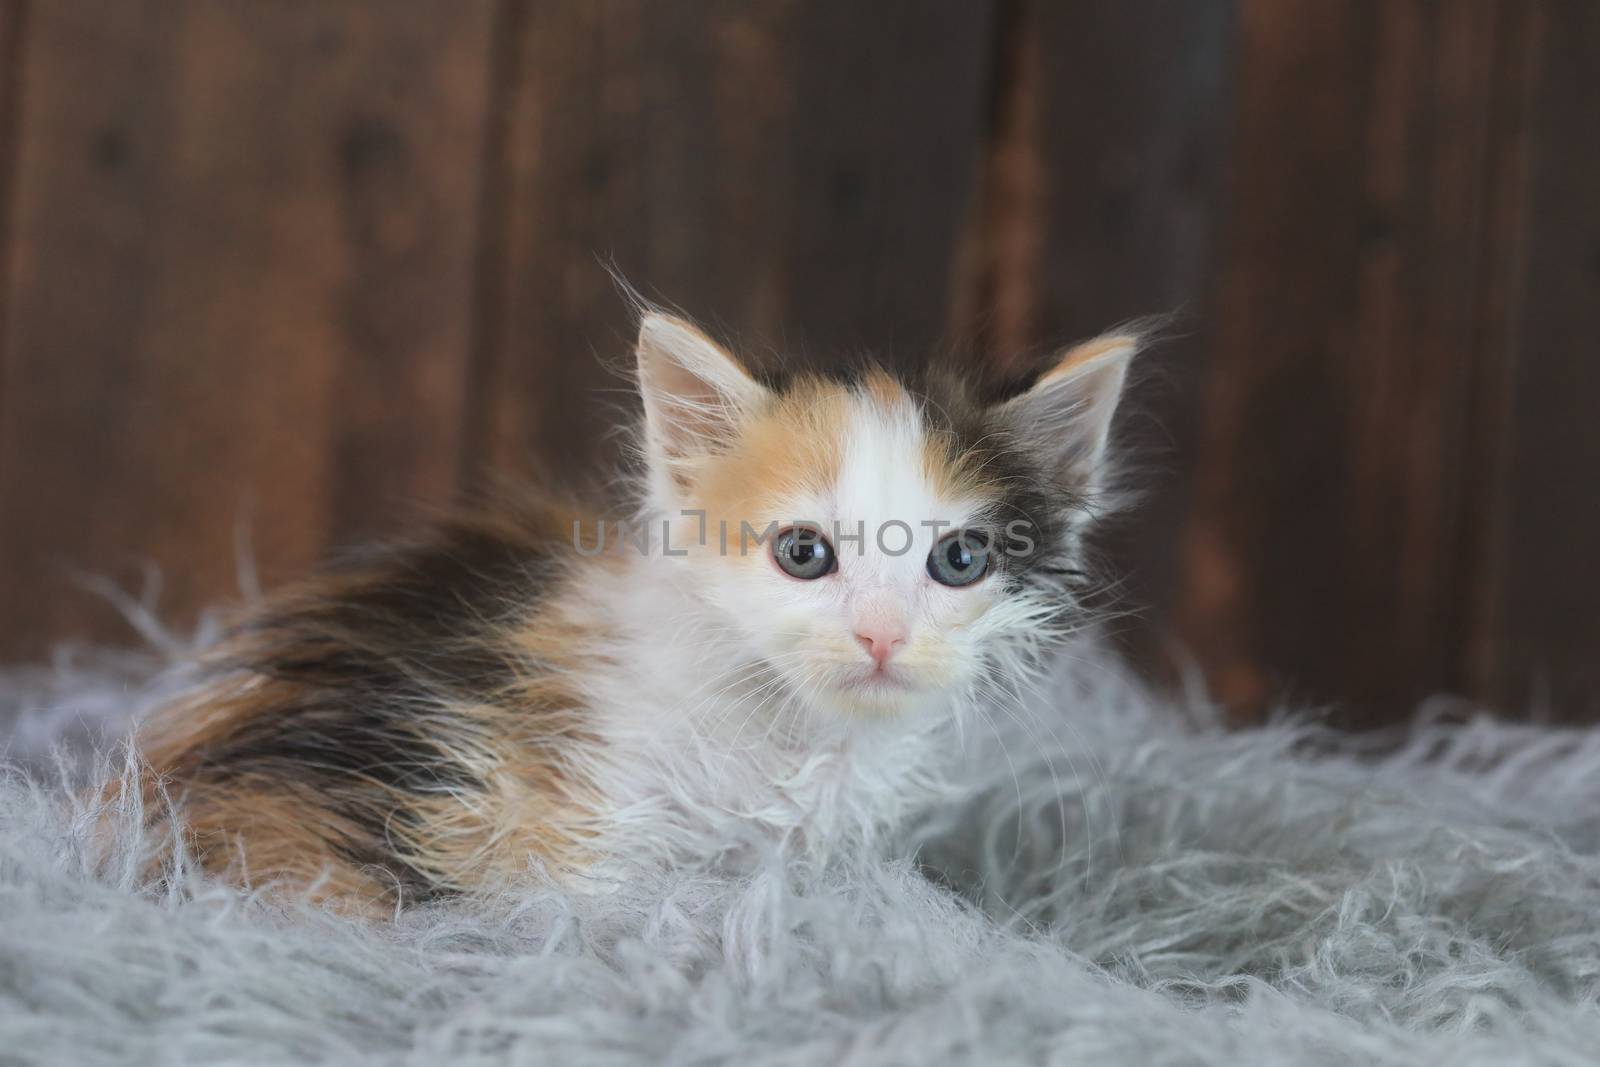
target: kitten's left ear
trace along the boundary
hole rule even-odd
[[[1100,480],[1113,418],[1124,389],[1128,367],[1139,346],[1139,338],[1130,334],[1107,335],[1071,348],[1024,393],[1002,404],[1001,412],[1021,436],[1056,457],[1067,480],[1082,485],[1094,485]]]

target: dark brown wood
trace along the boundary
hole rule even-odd
[[[443,502],[454,492],[473,276],[494,5],[434,0],[292,4],[57,0],[31,7],[21,93],[3,355],[8,385],[0,418],[0,604],[0,642],[11,655],[38,654],[53,639],[126,635],[108,607],[92,605],[67,582],[72,570],[100,571],[124,581],[148,560],[166,575],[165,615],[178,620],[236,586],[236,534],[253,531],[253,551],[268,581],[312,562],[330,541],[382,528],[412,500]]]
[[[1503,509],[1505,524],[1504,559],[1489,639],[1479,645],[1480,666],[1488,672],[1487,692],[1508,708],[1592,722],[1600,715],[1600,467],[1600,197],[1600,139],[1595,135],[1600,96],[1595,57],[1600,54],[1600,6],[1577,1],[1539,4],[1538,61],[1530,126],[1526,205],[1526,244],[1519,257],[1523,267],[1515,296],[1513,344],[1516,358],[1511,385],[1512,444]]]
[[[1352,722],[1387,720],[1424,695],[1471,685],[1461,652],[1476,608],[1472,585],[1486,565],[1486,529],[1503,440],[1481,399],[1503,379],[1505,352],[1481,308],[1508,283],[1510,260],[1490,256],[1516,215],[1497,210],[1492,126],[1517,67],[1502,60],[1526,39],[1527,6],[1483,0],[1450,4],[1248,0],[1241,6],[1240,87],[1232,218],[1194,521],[1188,536],[1183,624],[1222,697],[1241,709],[1254,709],[1285,690],[1307,701],[1338,700]]]
[[[947,333],[958,237],[978,179],[992,5],[970,0],[790,3],[783,1],[695,3],[567,1],[530,6],[519,32],[523,43],[508,148],[511,173],[500,322],[482,369],[482,459],[499,470],[541,462],[570,474],[615,451],[605,434],[629,402],[623,376],[600,368],[597,358],[625,368],[630,355],[629,314],[607,270],[612,267],[655,299],[675,304],[740,343],[828,355],[862,347],[919,353]]]
[[[10,247],[11,193],[15,168],[15,138],[22,53],[24,7],[21,0],[0,0],[0,278],[4,273],[7,252]],[[0,285],[0,337],[4,336],[7,307],[7,295]],[[3,412],[6,387],[4,358],[0,352],[0,412]]]
[[[993,361],[1082,338],[1126,317],[1176,311],[1168,337],[1144,363],[1122,430],[1147,499],[1105,544],[1141,619],[1116,625],[1146,667],[1196,660],[1243,720],[1282,696],[1343,707],[1346,723],[1391,722],[1436,690],[1591,719],[1600,714],[1600,571],[1588,560],[1600,528],[1592,485],[1600,465],[1600,255],[1598,6],[1569,0],[883,0],[551,0],[260,3],[250,0],[0,1],[0,659],[35,656],[59,639],[127,637],[111,609],[71,586],[75,570],[135,582],[146,560],[166,573],[165,616],[179,621],[236,589],[235,532],[249,529],[265,583],[300,570],[335,543],[401,527],[414,504],[440,504],[498,474],[582,478],[616,456],[617,412],[629,410],[630,313],[609,269],[750,349],[828,361],[864,348],[912,361],[945,344]]]
[[[969,328],[995,360],[1029,349],[1081,340],[1132,318],[1171,314],[1167,335],[1143,358],[1119,434],[1127,454],[1138,457],[1130,480],[1144,491],[1140,506],[1106,538],[1112,572],[1125,576],[1119,603],[1141,610],[1141,618],[1116,624],[1146,663],[1166,653],[1179,533],[1197,424],[1229,134],[1230,66],[1236,17],[1232,0],[1204,0],[1178,5],[1147,0],[1087,4],[1013,3],[1006,27],[1009,44],[986,177],[986,202],[979,228],[977,294],[968,310]]]

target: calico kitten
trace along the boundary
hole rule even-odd
[[[966,713],[1021,683],[1086,612],[1074,595],[1082,529],[1099,504],[1108,430],[1136,344],[1131,336],[1104,337],[1061,354],[1020,382],[995,388],[949,368],[910,382],[869,366],[837,379],[756,373],[683,320],[647,311],[636,344],[645,471],[629,523],[546,501],[448,521],[423,538],[347,562],[281,595],[239,625],[212,657],[203,686],[153,718],[142,734],[150,800],[158,788],[178,801],[190,851],[211,872],[372,909],[506,882],[539,867],[560,880],[605,882],[641,864],[726,864],[763,838],[821,855],[842,841],[869,843],[938,791]]]

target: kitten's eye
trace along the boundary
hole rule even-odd
[[[837,563],[833,548],[819,530],[809,527],[790,527],[778,533],[773,542],[773,558],[784,572],[798,579],[811,580],[823,577],[836,569]]]
[[[948,586],[958,587],[975,583],[988,572],[990,560],[989,539],[979,531],[957,531],[942,538],[935,544],[927,560],[927,571],[934,580]]]

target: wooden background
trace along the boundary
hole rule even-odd
[[[143,563],[162,568],[162,611],[177,622],[238,589],[241,541],[269,584],[306,567],[332,544],[390,530],[497,470],[585,467],[605,453],[619,385],[594,359],[626,357],[626,315],[604,265],[742,339],[823,353],[865,347],[911,354],[950,337],[974,341],[989,358],[1085,336],[1132,315],[1181,309],[1178,334],[1153,356],[1124,431],[1144,450],[1150,501],[1113,540],[1143,614],[1122,639],[1152,669],[1192,656],[1243,718],[1274,696],[1340,704],[1349,723],[1383,722],[1435,690],[1576,718],[1600,719],[1600,566],[1600,345],[1600,3],[1587,0],[775,0],[724,2],[597,0],[0,0],[0,659],[37,658],[62,639],[132,640],[116,613],[71,581],[84,570],[136,585]]]

